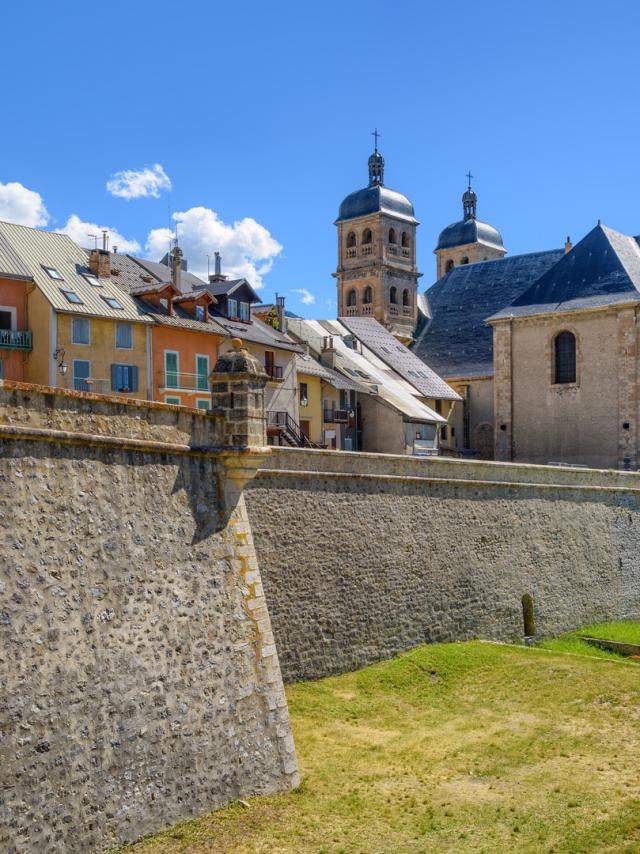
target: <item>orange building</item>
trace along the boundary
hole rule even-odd
[[[0,379],[25,381],[25,364],[32,347],[32,334],[28,328],[27,307],[27,292],[34,287],[30,276],[21,279],[5,277],[0,269]]]

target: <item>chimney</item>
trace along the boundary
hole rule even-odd
[[[90,251],[89,260],[89,265],[93,274],[100,278],[108,278],[110,275],[110,254],[108,250],[95,248]]]
[[[281,333],[286,334],[287,330],[287,320],[285,310],[285,296],[279,296],[276,292],[276,307],[278,323],[278,328]]]
[[[322,349],[320,357],[320,361],[323,366],[331,368],[335,368],[336,352],[334,345],[334,341],[332,336],[324,336],[322,344]]]
[[[109,239],[108,230],[106,229],[102,229],[102,246],[103,250],[108,252],[109,245]]]
[[[215,270],[214,274],[209,274],[209,282],[212,283],[224,281],[227,279],[227,276],[221,273],[221,258],[220,254],[217,250],[214,254],[215,260]]]
[[[572,242],[571,244],[570,236],[567,236],[567,237],[564,249],[565,253],[566,254],[571,251],[572,247]]]
[[[179,246],[176,245],[171,252],[171,279],[174,286],[178,293],[182,293],[181,281],[182,261],[183,253]]]

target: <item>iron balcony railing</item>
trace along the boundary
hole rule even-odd
[[[208,376],[203,373],[191,373],[180,371],[165,370],[159,373],[159,386],[164,389],[205,392],[209,392]]]
[[[325,409],[323,412],[323,421],[329,423],[348,423],[348,411],[339,409]]]
[[[31,331],[21,330],[10,330],[2,329],[0,332],[0,348],[4,349],[32,351],[32,335]]]

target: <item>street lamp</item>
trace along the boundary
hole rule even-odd
[[[68,366],[64,360],[65,355],[65,351],[63,348],[59,348],[54,351],[53,356],[54,360],[58,361],[59,358],[58,369],[61,375],[65,376],[68,370]]]

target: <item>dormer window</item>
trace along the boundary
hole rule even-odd
[[[227,302],[227,306],[228,310],[227,313],[230,318],[238,318],[238,301],[230,297]]]
[[[249,322],[250,318],[250,307],[249,303],[245,302],[239,302],[239,316],[241,321]]]
[[[196,306],[195,309],[195,316],[196,320],[200,321],[204,321],[205,319],[205,311],[203,306]]]

